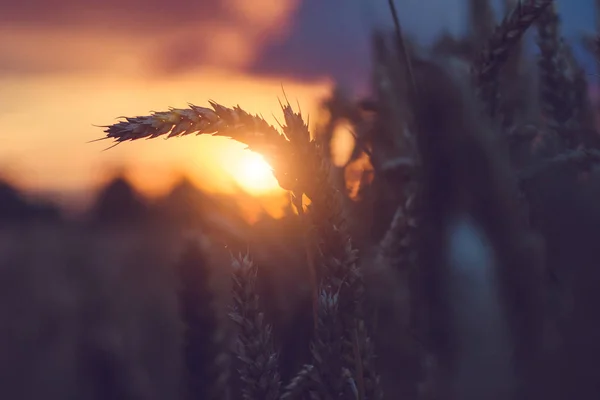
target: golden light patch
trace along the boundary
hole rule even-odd
[[[277,181],[273,174],[272,168],[264,159],[261,155],[247,150],[242,150],[238,156],[231,162],[226,163],[226,168],[232,177],[239,186],[250,194],[258,195],[271,193],[276,191],[281,190]]]
[[[106,180],[112,166],[124,167],[135,184],[143,193],[152,195],[164,193],[180,175],[186,175],[203,189],[213,192],[236,193],[232,183],[257,196],[280,197],[285,198],[285,192],[277,186],[274,178],[267,179],[255,166],[247,170],[253,174],[247,174],[244,166],[254,158],[244,145],[227,138],[204,135],[168,139],[160,138],[123,143],[109,151],[101,151],[113,144],[110,140],[91,143],[86,142],[103,136],[103,129],[96,126],[114,123],[120,115],[146,115],[152,110],[167,110],[169,106],[185,108],[188,101],[205,107],[209,98],[228,106],[239,104],[251,114],[263,114],[269,123],[276,124],[274,116],[279,117],[277,97],[281,95],[282,79],[250,76],[244,74],[210,70],[203,71],[150,81],[133,74],[107,75],[85,74],[15,78],[0,78],[4,97],[9,100],[0,116],[0,123],[11,136],[0,149],[0,159],[18,170],[16,181],[26,189],[76,192],[93,190]],[[307,113],[315,115],[319,99],[327,95],[331,88],[331,81],[322,81],[309,84],[285,80],[283,84],[288,95],[299,102]]]
[[[351,130],[352,130],[352,125],[346,121],[337,125],[333,133],[332,141],[331,145],[333,162],[337,166],[343,166],[348,162],[352,154],[355,144],[355,140]]]

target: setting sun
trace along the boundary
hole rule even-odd
[[[275,191],[279,188],[278,182],[274,176],[270,165],[264,159],[261,155],[244,149],[236,160],[231,173],[236,182],[244,189],[253,194],[263,194]]]

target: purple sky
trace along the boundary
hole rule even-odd
[[[105,29],[125,35],[133,33],[157,38],[155,52],[149,62],[155,72],[161,74],[177,74],[212,62],[211,55],[206,53],[203,40],[182,36],[175,40],[161,40],[163,34],[172,28],[199,27],[215,21],[222,25],[235,24],[227,0],[107,0],[91,2],[87,0],[0,0],[0,23],[39,29],[67,26],[89,29]],[[273,76],[294,77],[309,80],[329,75],[343,82],[349,82],[369,75],[368,27],[375,22],[390,24],[387,0],[302,0],[293,14],[291,28],[283,34],[275,36],[268,31],[264,33],[264,44],[259,50],[258,58],[245,68],[255,73]],[[459,33],[465,25],[466,11],[464,0],[395,0],[406,32],[427,43],[444,29]],[[593,30],[594,24],[593,0],[563,0],[558,2],[563,18],[564,33],[567,38],[575,38],[579,33]],[[20,66],[18,57],[0,56],[0,73],[8,71],[32,74],[51,72],[58,68],[54,63],[24,63]],[[590,68],[594,66],[588,56],[584,63]]]
[[[354,77],[368,73],[368,28],[369,20],[376,20],[388,25],[391,23],[386,0],[372,0],[371,5],[371,13],[377,16],[369,18],[365,12],[365,4],[370,2],[366,0],[304,0],[297,14],[294,27],[291,33],[285,40],[272,44],[265,49],[260,59],[253,67],[254,71],[296,76],[313,77],[326,73],[334,76],[343,81],[349,81]],[[457,33],[464,29],[467,14],[464,0],[396,0],[404,30],[424,43],[429,43],[444,29]],[[594,31],[594,0],[559,0],[558,2],[563,21],[563,33],[567,39],[576,40],[581,33]],[[593,68],[593,60],[578,48],[576,53],[581,56],[588,70]],[[500,15],[500,7],[496,7],[497,15]]]

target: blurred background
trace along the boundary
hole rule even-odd
[[[372,26],[392,26],[386,0],[308,0],[256,1],[228,0],[118,1],[26,0],[18,2],[0,1],[0,119],[3,141],[0,151],[0,175],[28,196],[43,196],[69,212],[79,212],[91,204],[94,194],[116,174],[124,174],[143,196],[155,197],[166,194],[183,175],[204,190],[226,194],[242,189],[261,200],[271,214],[280,215],[283,193],[260,158],[244,150],[244,146],[222,138],[196,137],[126,143],[104,152],[111,142],[86,143],[103,136],[102,128],[93,126],[113,124],[119,116],[144,115],[174,107],[186,107],[188,102],[205,107],[209,98],[229,107],[238,104],[250,112],[262,114],[270,123],[280,116],[278,100],[285,92],[295,106],[296,100],[313,125],[321,119],[320,103],[337,83],[358,97],[367,94],[370,80],[370,34]],[[468,4],[462,0],[398,0],[400,19],[410,38],[429,46],[445,32],[460,35],[467,30]],[[579,36],[594,29],[593,0],[558,1],[565,39],[573,41],[576,53],[591,76],[595,71],[594,60],[581,49]],[[334,146],[342,160],[351,146],[351,136],[342,132]],[[502,12],[504,1],[495,1],[496,11]]]
[[[116,123],[120,115],[129,117],[193,105],[207,106],[209,100],[260,114],[274,126],[281,117],[279,100],[285,96],[308,117],[314,132],[331,133],[331,149],[338,179],[348,188],[344,208],[351,214],[349,230],[367,268],[398,206],[399,185],[382,180],[365,194],[359,188],[373,179],[372,167],[345,124],[332,125],[334,105],[366,99],[372,95],[373,30],[393,28],[387,0],[19,0],[0,0],[0,212],[0,397],[11,399],[66,399],[176,399],[181,386],[181,324],[176,277],[172,276],[190,233],[200,228],[213,244],[207,258],[192,259],[192,267],[214,265],[214,287],[224,309],[229,300],[230,254],[249,251],[259,266],[259,288],[281,352],[281,378],[287,382],[308,359],[312,312],[310,279],[306,266],[306,249],[301,222],[264,160],[235,141],[206,135],[127,142],[110,149],[111,141],[91,142],[104,136],[102,126]],[[549,376],[570,379],[571,385],[562,397],[551,378],[546,394],[570,399],[586,383],[590,393],[597,393],[600,322],[588,323],[598,300],[597,245],[600,217],[597,206],[600,183],[587,192],[574,184],[557,184],[551,175],[537,200],[550,265],[579,265],[579,314],[574,314],[568,351],[560,353]],[[470,45],[466,59],[474,55],[470,8],[477,0],[395,0],[409,44],[461,53],[461,44]],[[402,366],[402,377],[398,375],[397,355],[418,347],[399,321],[384,316],[374,336],[380,351],[382,383],[390,398],[416,398],[416,359]],[[598,66],[581,38],[597,31],[593,0],[558,0],[562,32],[587,74],[594,115],[598,116]],[[374,302],[403,302],[393,279],[379,271],[365,279]],[[529,70],[535,70],[534,28],[524,36]],[[499,17],[513,0],[491,2]],[[536,90],[519,86],[530,75],[524,74],[513,82],[517,93]],[[565,363],[580,364],[565,377],[560,370]],[[398,317],[395,303],[382,311]]]

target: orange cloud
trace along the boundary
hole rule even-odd
[[[40,0],[25,1],[0,5],[0,72],[21,74],[49,72],[53,73],[84,69],[121,68],[134,66],[142,71],[157,73],[190,70],[211,66],[230,69],[240,69],[250,64],[262,46],[281,38],[290,22],[299,0],[282,0],[275,2],[260,0],[249,2],[241,0],[177,0],[166,2],[131,0],[94,2],[82,7],[84,1],[58,0],[52,3],[53,11],[47,10],[48,2]]]

